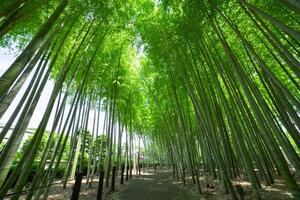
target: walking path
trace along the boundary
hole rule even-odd
[[[172,182],[171,172],[156,172],[154,173],[147,173],[133,179],[128,182],[121,188],[119,192],[114,193],[112,199],[115,200],[193,200],[200,199],[194,194],[190,191],[186,190],[181,186]]]

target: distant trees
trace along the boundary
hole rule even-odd
[[[187,172],[192,174],[193,182],[202,193],[200,175],[217,180],[234,200],[238,198],[232,181],[242,174],[250,181],[254,199],[260,199],[261,184],[272,185],[278,174],[283,179],[295,199],[300,198],[299,188],[292,174],[300,171],[299,149],[300,145],[299,93],[300,77],[299,62],[300,48],[299,5],[293,1],[277,1],[271,2],[244,0],[225,2],[217,0],[154,1],[146,0],[115,1],[47,0],[15,0],[0,2],[0,45],[7,47],[13,42],[19,46],[20,53],[12,65],[0,76],[0,119],[5,113],[22,88],[26,91],[0,134],[1,151],[0,156],[0,198],[10,191],[14,192],[12,199],[19,198],[35,165],[36,169],[26,199],[47,198],[51,187],[35,190],[41,186],[50,184],[63,173],[64,186],[77,173],[87,172],[87,183],[92,185],[93,175],[104,169],[108,187],[112,168],[116,167],[118,172],[124,164],[127,171],[137,164],[136,152],[144,149],[147,162],[164,162],[173,168],[174,176],[181,176],[184,184]],[[45,112],[33,136],[22,154],[16,153],[30,121],[38,103],[45,85],[50,77],[55,83]],[[45,131],[48,124],[52,127],[44,141]],[[7,134],[13,123],[17,125],[12,133]]]

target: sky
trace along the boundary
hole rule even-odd
[[[46,85],[43,91],[39,101],[29,124],[28,128],[37,128],[43,116],[49,100],[54,85],[54,81],[52,80],[48,80]],[[5,72],[18,56],[18,52],[14,49],[0,48],[0,77]],[[9,120],[9,118],[14,111],[26,89],[32,76],[32,72],[14,100],[6,112],[0,120],[0,124],[3,125]],[[90,113],[88,128],[91,132],[92,128],[93,120],[94,112],[95,111],[91,110]],[[101,112],[100,117],[100,126],[99,130],[103,131],[104,112]],[[53,114],[52,114],[46,128],[47,131],[50,131],[53,121]],[[71,106],[67,105],[66,111],[69,111],[70,107]],[[17,120],[15,120],[14,123],[15,124]]]
[[[38,127],[40,122],[43,117],[54,86],[54,80],[48,80],[39,100],[29,124],[27,129],[34,129]],[[4,48],[0,47],[0,77],[10,66],[16,59],[20,53],[13,45],[9,48]],[[0,125],[3,126],[7,122],[14,111],[26,89],[32,77],[33,71],[28,77],[26,81],[21,89],[11,104],[6,112],[0,120]],[[106,134],[103,131],[104,120],[105,112],[100,111],[100,115],[99,134]],[[88,126],[88,130],[92,133],[93,127],[94,110],[90,110],[89,117]],[[54,118],[54,111],[51,115],[46,128],[46,129],[50,133]],[[22,140],[22,143],[32,134],[26,133]],[[64,120],[70,108],[70,105],[66,105],[65,115]],[[122,144],[124,145],[126,141],[125,131],[122,138]],[[138,140],[135,136],[134,138],[134,145],[137,149]],[[8,138],[12,131],[9,131],[5,138],[5,140]],[[19,116],[14,120],[13,126],[17,121]],[[141,141],[141,147],[145,146]],[[56,107],[56,102],[55,105]],[[1,127],[0,130],[1,132]]]
[[[42,117],[48,102],[51,92],[53,88],[53,81],[49,80],[51,81],[48,81],[43,92],[41,96],[41,98],[37,106],[33,115],[33,120],[30,121],[29,127],[31,128],[35,128],[38,126],[39,122]],[[0,76],[6,71],[16,58],[17,56],[15,51],[12,51],[5,48],[0,48]],[[15,98],[11,105],[0,121],[1,124],[5,124],[14,110],[21,98],[25,91],[26,87],[27,87],[29,82],[32,77],[31,73],[27,80],[23,86],[21,90]],[[46,128],[49,129],[49,127]]]

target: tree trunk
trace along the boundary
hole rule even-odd
[[[9,68],[0,78],[0,98],[2,98],[6,94],[21,72],[35,53],[38,48],[43,44],[46,37],[51,28],[64,10],[67,5],[68,1],[69,0],[63,0],[61,3],[54,12],[45,23],[38,33],[37,34],[31,41],[28,45],[22,52],[12,65]]]

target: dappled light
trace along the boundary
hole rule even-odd
[[[0,4],[0,199],[49,199],[53,200],[66,199],[118,199],[123,200],[220,199],[300,199],[300,5],[298,0],[275,0],[271,1],[247,0],[16,0],[2,0]]]

